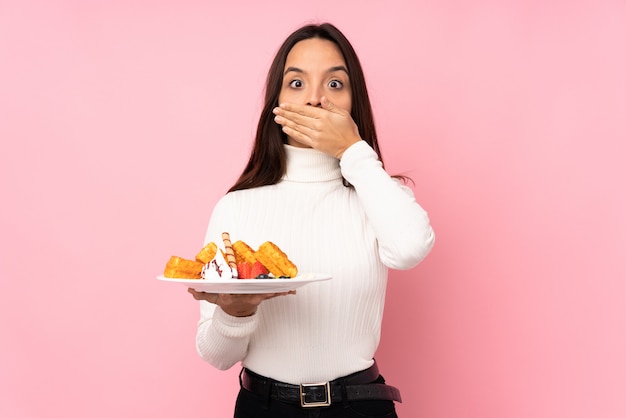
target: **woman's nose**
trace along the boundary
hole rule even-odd
[[[322,93],[320,89],[318,88],[314,88],[314,87],[310,89],[308,96],[307,105],[318,107],[321,107],[321,101]]]

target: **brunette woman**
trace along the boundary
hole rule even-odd
[[[332,24],[306,25],[292,33],[278,50],[267,76],[265,99],[251,156],[239,179],[213,209],[205,241],[219,242],[223,230],[255,247],[267,240],[273,241],[288,254],[302,272],[328,273],[332,279],[298,288],[297,292],[248,295],[215,294],[190,291],[201,303],[201,315],[197,332],[197,350],[201,357],[219,369],[227,369],[240,362],[243,366],[240,378],[241,388],[235,407],[235,417],[396,417],[394,401],[400,401],[399,390],[385,383],[374,360],[380,337],[388,269],[411,269],[427,256],[435,241],[427,214],[417,202],[411,189],[385,171],[363,73],[358,57],[346,37]]]

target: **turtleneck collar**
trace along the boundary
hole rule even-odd
[[[330,181],[343,178],[342,177],[338,159],[314,149],[308,148],[300,148],[285,144],[285,148],[287,159],[287,165],[286,172],[283,178],[284,181],[301,182],[315,182]]]

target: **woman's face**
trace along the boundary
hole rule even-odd
[[[336,106],[350,112],[352,98],[350,82],[345,61],[337,45],[328,40],[317,38],[311,38],[296,43],[287,56],[284,69],[283,80],[279,97],[279,103],[290,103],[314,106],[321,106],[321,99],[323,95]],[[288,137],[288,144],[296,146],[303,146],[297,142]]]

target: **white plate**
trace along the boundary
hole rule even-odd
[[[294,278],[290,279],[234,279],[212,280],[188,279],[168,278],[161,275],[156,279],[168,282],[179,283],[195,290],[210,293],[249,294],[268,293],[285,292],[296,289],[307,284],[331,279],[331,275],[310,273],[308,274],[300,274]]]

